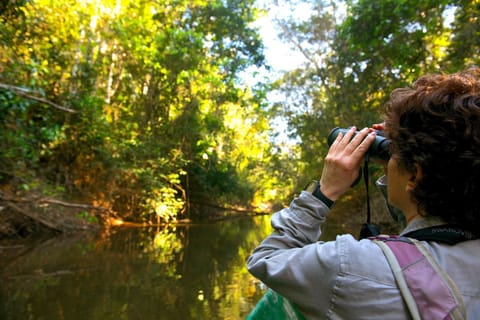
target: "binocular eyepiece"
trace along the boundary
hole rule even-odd
[[[382,131],[376,130],[374,131],[377,133],[376,138],[372,145],[370,147],[367,153],[370,156],[368,157],[383,160],[389,160],[390,156],[389,149],[390,140],[386,138],[382,135]],[[332,129],[327,138],[328,144],[330,147],[340,132],[344,135],[351,129],[345,128],[341,128],[337,127],[337,128]],[[355,135],[359,133],[359,131],[355,131]]]

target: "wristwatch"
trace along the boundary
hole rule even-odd
[[[334,201],[326,197],[320,190],[320,185],[319,181],[313,180],[305,187],[304,191],[311,193],[312,195],[321,201],[330,208],[334,205]]]

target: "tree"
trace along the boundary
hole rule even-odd
[[[475,65],[479,65],[480,61],[479,51],[480,45],[480,27],[478,19],[480,12],[480,3],[477,1],[466,1],[458,0],[452,5],[455,10],[455,18],[453,22],[451,44],[447,49],[447,57],[445,60],[449,70],[454,72],[463,66]]]
[[[267,112],[263,87],[248,87],[240,84],[237,78],[240,71],[253,64],[259,65],[264,62],[261,40],[256,29],[251,26],[258,13],[252,0],[207,1],[203,0],[133,1],[98,0],[93,2],[82,2],[35,0],[16,8],[17,15],[2,16],[0,39],[1,82],[7,86],[0,88],[0,104],[3,126],[0,130],[2,154],[1,163],[3,183],[13,183],[15,177],[25,180],[25,184],[40,190],[64,191],[120,213],[123,218],[163,221],[170,221],[187,214],[187,204],[191,199],[226,206],[251,204],[263,170],[267,170],[271,144],[266,134],[268,130]],[[33,95],[74,111],[63,112],[37,100],[25,99],[8,90],[8,86],[20,88]],[[248,143],[254,144],[256,148],[248,148]],[[257,172],[250,176],[253,167]]]
[[[472,23],[478,15],[478,4],[470,1],[403,1],[391,0],[379,1],[359,0],[345,2],[346,10],[344,18],[339,21],[341,4],[337,2],[319,1],[312,2],[312,15],[305,21],[282,21],[282,30],[286,39],[307,56],[305,66],[286,75],[278,82],[278,88],[291,98],[283,106],[292,130],[300,137],[302,154],[301,160],[305,165],[305,176],[319,175],[320,160],[327,150],[326,137],[331,128],[338,126],[368,126],[379,121],[379,111],[393,88],[409,84],[422,73],[457,70],[478,62],[479,57],[478,31],[478,24]],[[453,18],[453,24],[446,23]]]

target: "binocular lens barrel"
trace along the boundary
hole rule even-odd
[[[382,160],[388,160],[390,157],[389,148],[390,140],[382,136],[380,131],[376,130],[377,134],[376,138],[374,142],[368,150],[368,154],[370,158],[374,158]],[[350,129],[346,128],[341,128],[337,127],[337,128],[332,129],[328,136],[327,140],[329,147],[333,143],[340,132],[342,132],[344,136]],[[355,135],[360,132],[356,130]]]

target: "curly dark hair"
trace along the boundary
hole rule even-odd
[[[391,153],[398,161],[401,169],[414,173],[416,164],[422,168],[422,177],[411,195],[423,214],[442,217],[446,222],[457,225],[480,236],[480,68],[470,68],[461,72],[449,75],[428,75],[420,78],[409,88],[400,88],[393,91],[385,109],[385,122],[386,132],[391,141]]]

